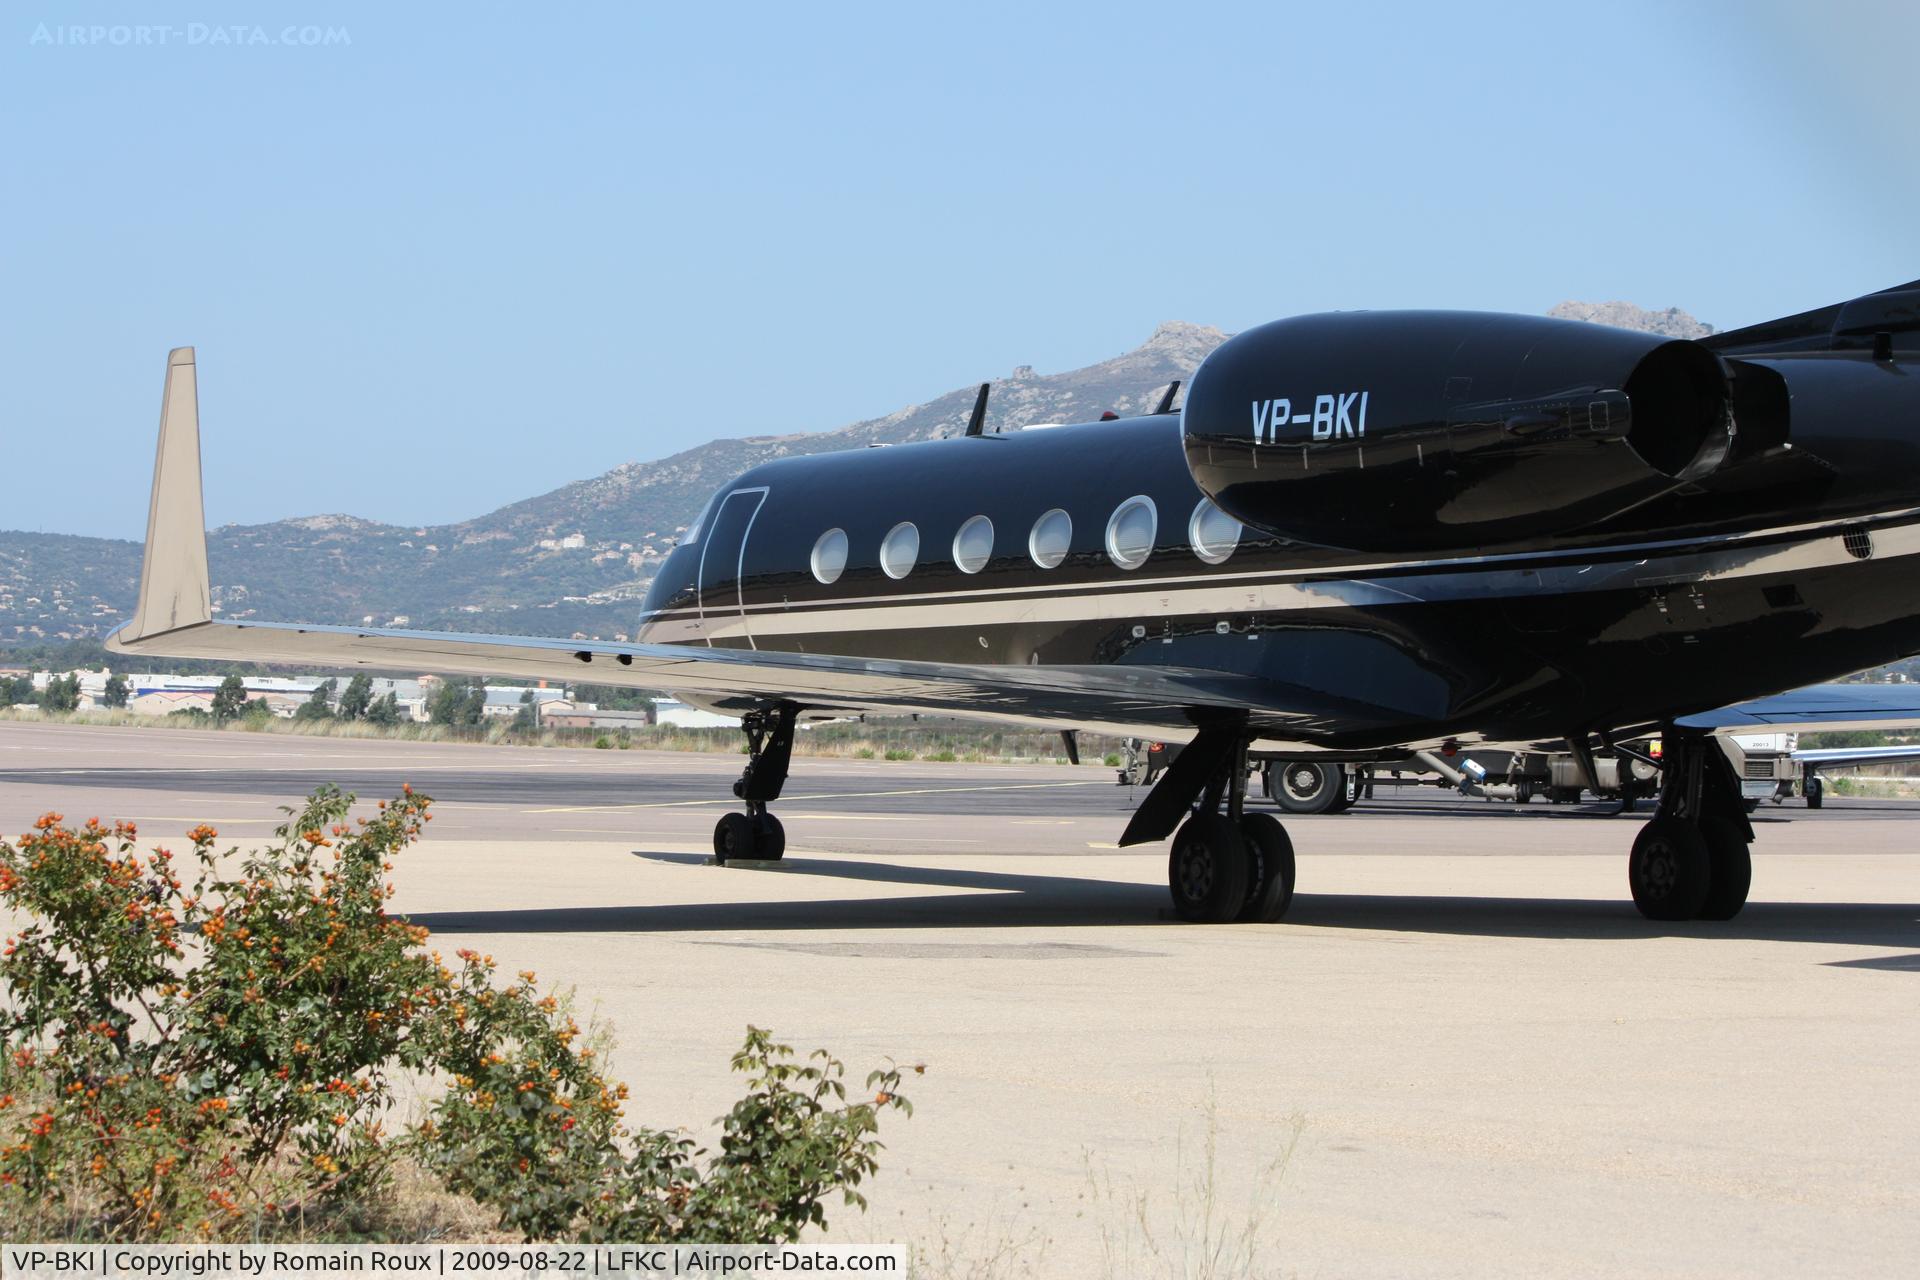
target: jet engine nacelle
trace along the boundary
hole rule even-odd
[[[1364,551],[1431,552],[1536,542],[1590,527],[1712,472],[1729,456],[1734,436],[1728,365],[1699,344],[1589,324],[1525,316],[1442,312],[1358,312],[1306,316],[1270,323],[1235,336],[1215,351],[1196,373],[1182,416],[1187,462],[1197,483],[1224,511],[1250,526],[1305,543]]]

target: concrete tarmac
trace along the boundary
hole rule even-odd
[[[1110,848],[1137,798],[1103,769],[798,760],[781,812],[790,854],[778,869],[714,868],[704,858],[740,757],[471,747],[226,733],[0,724],[0,830],[18,832],[41,811],[134,818],[161,839],[205,819],[236,840],[260,836],[310,784],[334,779],[372,800],[407,780],[440,800],[430,837],[399,864],[400,906],[451,946],[473,946],[565,986],[615,1027],[636,1123],[699,1126],[731,1103],[725,1060],[749,1021],[864,1067],[886,1057],[928,1068],[908,1080],[915,1116],[888,1122],[869,1215],[834,1214],[835,1238],[913,1241],[929,1275],[1860,1275],[1906,1272],[1920,1243],[1920,849],[1920,803],[1843,801],[1762,809],[1751,905],[1734,922],[1672,926],[1642,922],[1626,899],[1624,855],[1639,820],[1602,807],[1484,804],[1423,789],[1332,816],[1288,821],[1299,856],[1299,897],[1283,925],[1192,927],[1165,918],[1164,848]],[[1207,1214],[1215,1244],[1248,1244],[1255,1266],[1202,1272]]]

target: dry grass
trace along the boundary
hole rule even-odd
[[[239,718],[222,725],[205,718],[182,716],[151,717],[118,710],[95,710],[50,714],[35,708],[0,708],[0,721],[72,724],[136,729],[180,729],[212,733],[254,733],[303,737],[481,744],[512,747],[634,749],[723,754],[743,754],[742,734],[734,728],[686,729],[666,726],[630,731],[542,729],[534,732],[516,731],[506,719],[471,728],[409,722],[388,726],[362,721]],[[814,758],[980,763],[1067,764],[1059,737],[1051,733],[910,720],[815,724],[796,735],[795,755]],[[1081,740],[1082,763],[1100,768],[1104,757],[1118,749],[1118,741],[1089,735]]]
[[[1103,1214],[1101,1241],[1106,1275],[1118,1278],[1165,1277],[1169,1280],[1243,1280],[1281,1274],[1284,1248],[1276,1233],[1275,1203],[1305,1127],[1304,1115],[1292,1115],[1276,1151],[1252,1172],[1243,1209],[1228,1204],[1219,1159],[1220,1126],[1216,1098],[1205,1103],[1201,1159],[1196,1166],[1184,1140],[1176,1145],[1171,1172],[1172,1194],[1158,1196],[1133,1184],[1117,1185],[1111,1175],[1088,1165],[1092,1201]]]
[[[1910,777],[1879,777],[1861,774],[1857,775],[1839,775],[1828,777],[1826,785],[1834,794],[1867,798],[1920,799],[1920,781]]]
[[[1184,1138],[1176,1143],[1170,1165],[1151,1187],[1117,1178],[1087,1155],[1083,1209],[1073,1214],[1098,1233],[1099,1260],[1076,1272],[1119,1280],[1245,1280],[1291,1274],[1279,1209],[1285,1178],[1307,1126],[1304,1116],[1295,1113],[1279,1128],[1273,1149],[1256,1163],[1245,1182],[1244,1203],[1228,1187],[1239,1180],[1222,1169],[1218,1100],[1210,1098],[1199,1107],[1202,1129],[1198,1154]],[[910,1275],[917,1280],[1017,1280],[1065,1274],[1053,1257],[1060,1241],[1027,1221],[997,1218],[958,1225],[943,1217],[912,1239]]]
[[[1023,1231],[995,1223],[957,1226],[943,1219],[936,1223],[926,1237],[909,1243],[911,1280],[1036,1280],[1040,1277],[1065,1274],[1046,1264],[1050,1241],[1042,1237],[1037,1229]]]

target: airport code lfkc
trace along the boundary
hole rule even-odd
[[[490,1280],[520,1280],[535,1277],[756,1277],[790,1275],[905,1275],[908,1258],[904,1245],[644,1245],[473,1247],[367,1245],[5,1246],[0,1280],[173,1280],[177,1278],[236,1277],[264,1280],[319,1274],[486,1277]]]

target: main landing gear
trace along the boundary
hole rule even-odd
[[[1750,844],[1754,837],[1734,770],[1724,751],[1707,734],[1664,734],[1664,782],[1655,812],[1634,841],[1629,861],[1629,882],[1635,905],[1648,920],[1730,920],[1744,907],[1751,881]]]
[[[1295,882],[1294,853],[1285,829],[1272,816],[1244,812],[1247,740],[1240,726],[1203,729],[1181,753],[1137,809],[1119,843],[1124,846],[1172,838],[1167,875],[1175,912],[1182,919],[1199,922],[1276,921],[1289,909]],[[1729,920],[1743,909],[1751,883],[1750,844],[1754,836],[1733,765],[1711,735],[1672,730],[1664,735],[1663,782],[1655,813],[1635,839],[1629,861],[1630,888],[1637,908],[1650,920]]]
[[[712,838],[716,863],[744,860],[777,861],[784,855],[785,840],[783,826],[765,807],[778,797],[788,775],[797,707],[785,702],[769,710],[751,712],[744,716],[742,726],[748,738],[749,760],[732,791],[745,802],[745,813],[726,813],[717,824]]]
[[[1120,842],[1123,846],[1173,837],[1169,854],[1168,877],[1175,913],[1184,920],[1213,923],[1278,921],[1289,907],[1296,879],[1292,844],[1282,824],[1269,814],[1245,812],[1247,740],[1236,731],[1205,730],[1183,750],[1139,807]]]

